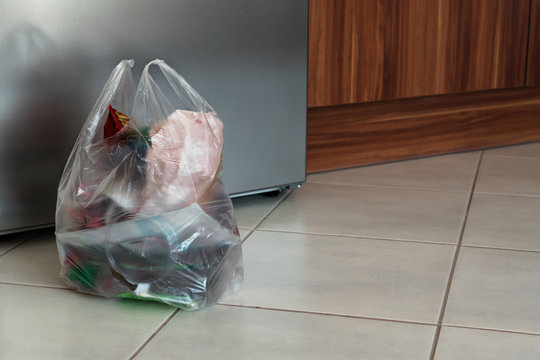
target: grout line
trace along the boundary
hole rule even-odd
[[[55,286],[49,285],[26,284],[24,283],[14,283],[10,282],[0,281],[0,285],[20,286],[29,287],[44,288],[48,289],[61,290],[69,290],[71,291],[72,289],[68,287]]]
[[[27,236],[23,237],[14,245],[10,248],[4,252],[0,254],[0,257],[4,256],[18,247],[28,240],[32,239],[33,238],[37,235],[39,231],[35,230],[28,234]]]
[[[135,352],[127,359],[131,360],[134,359],[144,348],[157,334],[180,310],[180,309],[176,308],[160,325],[143,343],[139,348],[137,348]]]
[[[448,242],[440,242],[409,239],[388,238],[382,237],[362,235],[339,234],[329,233],[310,232],[302,231],[287,230],[271,229],[257,229],[257,231],[266,232],[291,233],[289,234],[300,234],[315,235],[333,237],[339,237],[355,239],[386,241],[402,242],[411,243],[429,244],[436,245],[445,245],[456,246],[456,243]]]
[[[253,234],[255,230],[253,229],[251,229],[241,240],[241,244],[244,244],[245,240],[246,242],[248,238]]]
[[[540,196],[540,195],[528,194],[509,193],[491,192],[482,191],[478,191],[474,193],[476,194],[485,195],[504,196],[522,197],[539,198]]]
[[[491,246],[477,245],[469,244],[467,245],[462,245],[462,247],[470,248],[483,249],[493,250],[510,251],[518,252],[535,253],[540,253],[540,250],[529,250],[523,249],[511,248],[499,247]]]
[[[370,320],[404,324],[420,325],[429,326],[436,326],[435,323],[407,320],[400,320],[385,318],[372,317],[356,315],[348,315],[342,314],[321,312],[313,311],[299,310],[278,308],[268,307],[249,305],[244,305],[221,303],[216,304],[221,306],[242,308],[282,312],[313,315],[336,317],[354,319]]]
[[[428,241],[409,239],[388,238],[380,237],[359,236],[351,235],[339,235],[339,237],[355,239],[373,240],[378,241],[390,241],[394,242],[415,243],[422,244],[439,245],[452,246],[456,246],[456,243],[448,242],[442,242]]]
[[[483,157],[483,151],[481,151],[470,191],[468,201],[463,220],[457,244],[451,266],[442,302],[436,329],[434,336],[429,359],[433,360],[435,355],[445,312],[450,290],[452,283],[463,238],[474,193]]]
[[[523,335],[540,336],[540,333],[528,332],[527,331],[511,330],[500,329],[488,328],[470,326],[460,325],[453,325],[445,324],[444,327],[475,330],[486,331],[503,333],[518,334]]]
[[[300,231],[290,230],[274,229],[262,228],[258,228],[257,231],[268,232],[290,233],[293,234],[303,234],[314,235],[329,236],[338,237],[345,236],[340,234],[334,233],[326,233],[312,232]]]
[[[268,217],[291,193],[294,190],[286,190],[286,193],[270,208],[260,220],[259,220],[242,240],[242,245],[257,229]]]
[[[423,187],[406,186],[386,185],[361,184],[342,183],[327,181],[329,182],[321,181],[309,181],[305,184],[326,185],[339,186],[362,187],[369,188],[392,189],[402,190],[425,191],[435,192],[458,193],[466,193],[466,190],[458,190],[437,188]]]
[[[247,229],[248,231],[246,235],[242,237],[243,236],[239,236],[241,237],[241,244],[242,244],[253,234],[254,230],[255,229]],[[246,230],[245,228],[244,230]]]
[[[21,240],[15,244],[11,247],[6,250],[4,251],[6,252],[0,253],[0,257],[1,257],[7,254],[19,246],[25,241],[23,240]]]
[[[495,154],[485,154],[484,156],[491,158],[491,157],[508,158],[513,158],[528,159],[540,161],[540,157],[538,156],[533,156],[517,155],[513,155]]]

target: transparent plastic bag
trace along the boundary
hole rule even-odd
[[[241,243],[230,199],[220,179],[223,125],[211,107],[183,78],[161,60],[155,60],[146,65],[136,90],[131,73],[133,60],[123,60],[113,71],[81,131],[67,163],[59,185],[56,215],[56,236],[62,269],[60,274],[75,290],[102,296],[132,298],[159,301],[188,310],[192,310],[211,305],[227,294],[238,290],[243,278]],[[174,107],[149,72],[150,65],[158,65],[175,97]]]

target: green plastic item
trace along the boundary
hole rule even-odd
[[[70,270],[68,276],[70,281],[75,282],[80,282],[82,286],[88,289],[93,289],[95,287],[99,266],[94,264],[88,264],[80,267],[78,266],[73,266]]]

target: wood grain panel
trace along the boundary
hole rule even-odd
[[[468,94],[445,95],[406,99],[382,101],[370,103],[322,107],[308,109],[307,140],[307,172],[314,172],[444,153],[540,140],[540,88],[521,88],[523,89],[497,90]]]
[[[309,0],[309,31],[308,78],[309,87],[308,94],[308,106],[315,106],[319,104],[335,104],[352,102],[353,98],[351,94],[353,86],[353,81],[356,77],[352,67],[353,35],[353,9],[355,5],[355,0],[337,0],[333,1],[317,0]]]
[[[531,0],[530,26],[528,59],[527,66],[527,86],[531,86],[540,85],[540,0]]]
[[[441,24],[437,32],[439,50],[437,54],[436,67],[437,85],[434,90],[433,94],[524,86],[528,24],[530,0],[445,0],[440,2],[439,19]]]
[[[524,86],[529,0],[338,0],[310,0],[310,16],[308,90],[308,106],[312,107],[370,101],[489,89]]]

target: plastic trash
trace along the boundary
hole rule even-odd
[[[160,301],[187,310],[192,310],[215,304],[220,298],[239,289],[243,276],[241,243],[230,199],[220,179],[223,135],[223,124],[208,103],[178,74],[161,60],[154,60],[145,66],[139,84],[135,89],[131,71],[133,60],[123,60],[113,71],[81,131],[68,160],[59,184],[56,215],[56,236],[61,264],[61,275],[72,288],[82,292],[108,297],[118,297]],[[150,65],[157,65],[165,77],[180,108],[175,108],[149,72]]]

